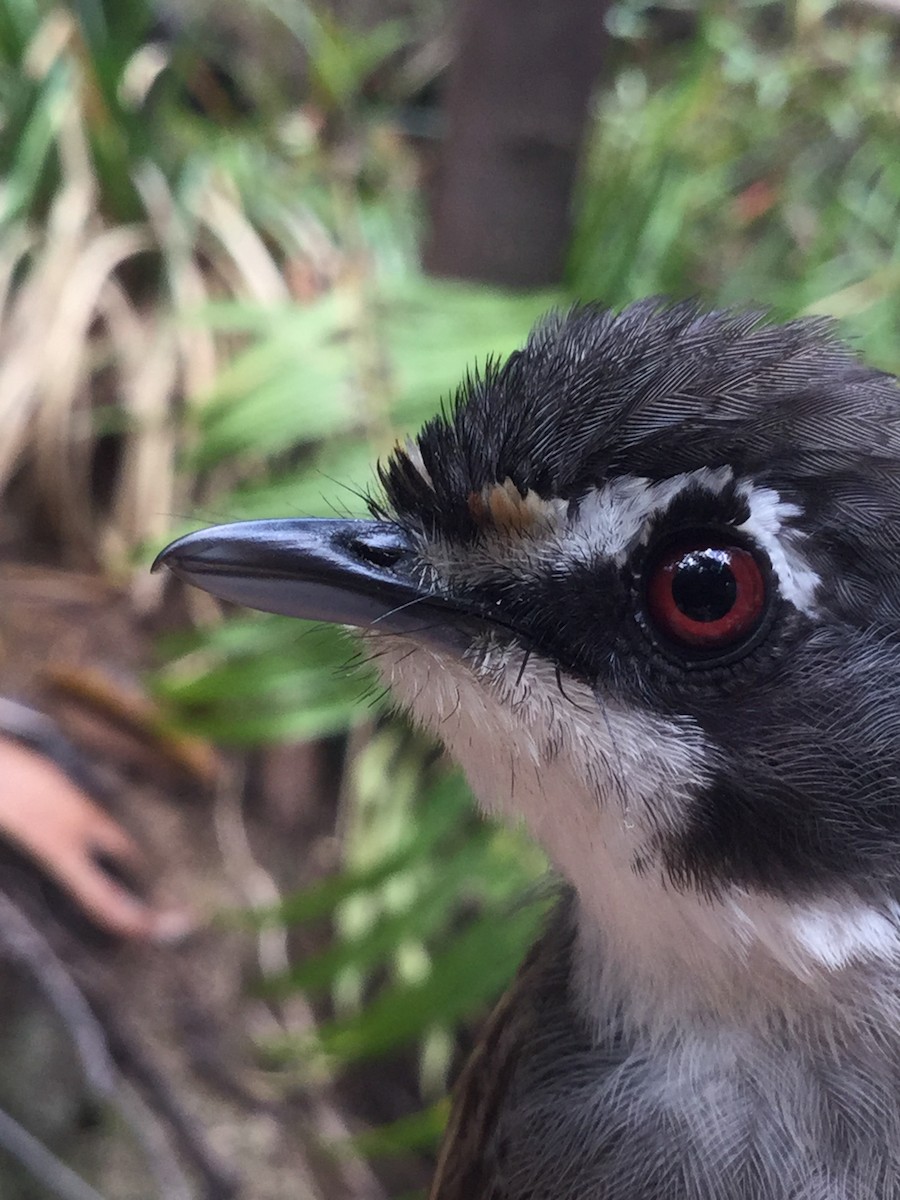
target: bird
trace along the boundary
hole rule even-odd
[[[554,911],[482,1035],[457,1084],[431,1200],[893,1200],[900,1197],[900,390],[896,378],[867,364],[824,317],[779,322],[767,314],[651,297],[617,310],[589,303],[544,318],[521,348],[467,376],[450,402],[378,467],[368,519],[274,519],[212,527],[179,538],[157,562],[213,595],[263,610],[356,626],[394,697],[448,748],[486,814],[523,826],[544,849],[560,884]]]

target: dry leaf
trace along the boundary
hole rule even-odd
[[[95,713],[105,721],[148,746],[154,754],[179,771],[190,775],[205,787],[212,787],[218,775],[219,765],[214,750],[207,741],[167,727],[161,720],[159,709],[151,699],[138,689],[125,686],[102,671],[78,665],[48,666],[42,678],[61,696]]]

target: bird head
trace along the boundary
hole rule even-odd
[[[361,626],[376,665],[412,714],[447,744],[486,810],[526,824],[574,890],[586,988],[642,986],[648,994],[737,995],[765,977],[820,991],[849,970],[900,960],[900,397],[895,379],[866,367],[818,320],[772,325],[758,314],[704,313],[694,305],[644,301],[617,313],[587,306],[541,323],[524,348],[463,383],[454,402],[379,468],[381,494],[368,521],[298,520],[252,522],[208,529],[176,541],[159,559],[177,574],[219,596],[270,611]]]

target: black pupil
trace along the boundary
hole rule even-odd
[[[710,549],[688,552],[677,565],[672,578],[672,597],[679,611],[691,620],[699,622],[710,622],[718,620],[727,615],[733,607],[737,598],[737,583],[730,565],[727,552]]]

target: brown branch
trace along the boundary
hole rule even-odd
[[[135,1084],[154,1113],[164,1118],[184,1158],[196,1171],[203,1181],[204,1195],[208,1200],[232,1200],[240,1193],[240,1181],[232,1168],[223,1162],[209,1145],[202,1128],[188,1111],[161,1071],[143,1050],[137,1039],[130,1034],[116,1016],[95,998],[94,1003],[101,1016],[110,1052],[120,1071]]]
[[[250,907],[273,906],[283,899],[274,879],[255,859],[242,815],[242,790],[236,770],[223,772],[217,794],[215,824],[223,859],[231,875],[239,884]],[[321,1146],[341,1145],[342,1153],[328,1162],[347,1200],[387,1200],[387,1194],[367,1161],[352,1145],[351,1132],[335,1100],[330,1078],[308,1091],[305,1098],[310,1125]],[[263,978],[285,971],[289,964],[286,927],[282,924],[258,929],[257,962]],[[316,1024],[311,1005],[302,993],[295,992],[285,1002],[274,1022],[279,1033],[315,1037]]]
[[[107,1033],[85,996],[43,935],[8,897],[0,894],[0,948],[7,958],[26,970],[69,1034],[79,1058],[85,1080],[92,1093],[117,1111],[142,1148],[161,1195],[168,1200],[190,1200],[192,1193],[186,1178],[168,1146],[148,1124],[146,1115],[125,1094],[109,1045]],[[28,1153],[28,1146],[10,1129],[9,1136]]]
[[[111,1100],[116,1086],[116,1071],[108,1050],[103,1029],[81,992],[45,938],[18,907],[6,896],[0,894],[0,946],[8,958],[26,969],[69,1033],[81,1063],[85,1079],[92,1092],[102,1100]]]
[[[87,1183],[4,1110],[0,1109],[0,1147],[24,1167],[29,1174],[60,1200],[104,1200],[103,1196]]]

